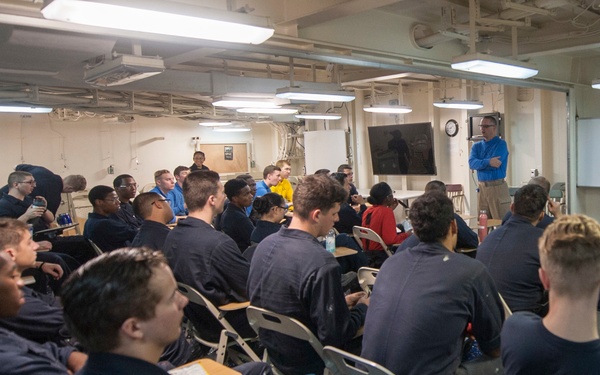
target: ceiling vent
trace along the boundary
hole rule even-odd
[[[148,57],[133,55],[120,55],[111,60],[106,60],[99,65],[85,71],[84,76],[85,82],[91,85],[104,87],[122,85],[135,81],[147,78],[161,73],[166,69],[162,58],[158,57]]]

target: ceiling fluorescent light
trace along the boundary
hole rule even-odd
[[[403,105],[374,105],[365,105],[363,108],[364,111],[372,113],[377,113],[398,114],[403,114],[412,112],[412,107]]]
[[[218,132],[248,132],[252,130],[250,128],[242,127],[238,127],[224,128],[216,127],[218,128],[214,128],[213,131]]]
[[[284,100],[276,98],[264,98],[242,97],[234,97],[227,96],[223,97],[216,97],[212,104],[214,106],[234,108],[250,107],[255,108],[278,108],[285,104],[289,104],[291,102],[288,100]]]
[[[301,119],[312,119],[333,120],[338,120],[342,118],[341,114],[333,112],[329,113],[316,113],[305,112],[297,114],[296,113],[295,117]]]
[[[243,113],[266,114],[294,114],[298,112],[298,109],[294,108],[238,108],[236,112]]]
[[[237,43],[260,44],[271,37],[274,31],[269,22],[268,18],[233,12],[193,6],[177,5],[179,9],[166,12],[153,8],[153,2],[143,2],[143,8],[130,7],[125,0],[119,5],[95,1],[69,0],[54,0],[42,9],[43,16],[48,19],[92,26],[176,36]]]
[[[509,78],[524,79],[529,78],[538,74],[538,70],[534,65],[511,59],[502,58],[480,53],[474,53],[460,56],[453,58],[451,65],[452,69],[470,72]]]
[[[0,106],[0,112],[9,113],[48,113],[52,112],[53,108],[43,107],[37,107],[17,106]]]
[[[596,89],[600,89],[600,78],[596,79],[595,78],[592,82],[592,88]]]
[[[294,86],[277,89],[276,97],[292,100],[320,101],[333,102],[349,102],[355,100],[355,95],[352,93],[344,91],[329,91],[314,89],[303,88]]]
[[[199,122],[199,126],[212,127],[227,126],[232,125],[232,122],[228,122],[222,121],[224,122],[214,121],[203,121]]]
[[[465,101],[448,99],[445,98],[440,100],[433,103],[434,106],[439,108],[456,109],[462,109],[471,110],[483,108],[483,103],[480,101],[463,100]]]
[[[112,86],[121,85],[153,76],[161,73],[166,69],[162,58],[138,56],[134,55],[120,55],[113,59],[104,61],[103,63],[84,72],[84,79],[86,83],[96,86]]]

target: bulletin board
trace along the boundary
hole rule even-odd
[[[200,144],[200,150],[204,152],[206,157],[204,164],[209,168],[221,174],[226,173],[243,173],[249,171],[249,159],[248,150],[249,148],[247,143],[220,143],[216,144]]]
[[[597,164],[600,159],[600,149],[599,145],[600,139],[600,119],[577,119],[577,186],[586,187],[600,187],[600,173]]]

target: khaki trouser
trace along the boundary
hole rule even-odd
[[[510,209],[511,199],[506,181],[502,179],[503,180],[499,180],[479,182],[479,186],[478,203],[479,211],[483,210],[487,210],[488,219],[492,218],[501,220]]]

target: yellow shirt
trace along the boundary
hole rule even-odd
[[[282,196],[286,201],[287,202],[292,202],[293,200],[293,190],[291,184],[288,179],[282,179],[282,180],[278,185],[270,187],[271,191],[271,192],[276,193]]]

